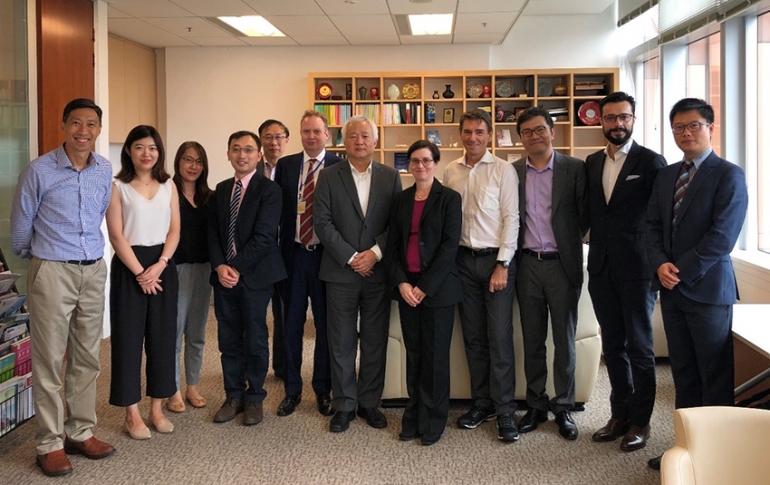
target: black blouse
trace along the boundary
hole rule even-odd
[[[180,241],[174,256],[174,260],[176,264],[188,263],[209,263],[208,244],[208,225],[210,213],[209,205],[211,198],[204,204],[194,207],[192,205],[183,194],[180,193]]]

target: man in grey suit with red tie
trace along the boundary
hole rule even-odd
[[[732,334],[732,307],[738,298],[738,290],[730,255],[736,243],[746,216],[748,196],[745,174],[740,167],[719,157],[712,149],[710,143],[714,127],[714,112],[712,107],[700,99],[686,98],[677,102],[671,109],[670,120],[675,141],[684,154],[683,160],[661,170],[656,180],[648,206],[646,242],[650,264],[656,272],[653,288],[660,289],[661,310],[668,343],[671,368],[675,389],[675,408],[734,405],[734,368]],[[651,468],[660,469],[660,456],[647,462]]]
[[[328,317],[327,327],[331,362],[333,403],[336,413],[330,423],[330,432],[344,432],[357,413],[373,428],[386,428],[387,420],[378,408],[384,387],[385,366],[391,301],[389,275],[381,261],[385,250],[392,199],[402,190],[400,176],[396,170],[371,159],[378,140],[378,129],[372,120],[355,115],[347,121],[341,130],[348,160],[320,172],[315,191],[313,217],[314,229],[324,248],[319,277],[326,282]],[[360,362],[356,373],[356,356],[360,338]]]
[[[656,386],[651,316],[656,298],[651,286],[653,273],[646,254],[644,231],[647,205],[657,173],[667,163],[662,156],[636,143],[632,138],[635,116],[635,99],[622,91],[611,94],[600,101],[601,125],[608,143],[606,148],[591,155],[585,160],[589,195],[590,243],[588,256],[589,290],[601,332],[603,352],[612,390],[610,397],[611,417],[606,425],[592,435],[593,442],[610,442],[622,437],[620,449],[629,452],[644,448],[649,435],[649,423],[655,402]]]
[[[319,412],[327,417],[334,413],[330,398],[331,384],[327,327],[326,286],[319,276],[323,247],[313,229],[314,188],[321,170],[342,160],[338,157],[326,151],[324,147],[329,135],[327,119],[318,111],[305,111],[299,124],[303,151],[280,159],[277,165],[275,181],[282,188],[283,204],[280,242],[282,254],[289,278],[282,283],[286,315],[284,334],[283,360],[285,364],[285,397],[278,407],[277,415],[284,416],[292,414],[301,400],[302,384],[301,372],[304,329],[309,297],[311,301],[315,328],[315,344],[312,384]]]

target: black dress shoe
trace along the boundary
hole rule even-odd
[[[484,422],[493,419],[495,415],[494,411],[481,409],[474,405],[473,405],[468,412],[459,417],[457,421],[458,427],[468,429],[474,429],[481,425]]]
[[[355,419],[355,412],[351,411],[337,411],[330,421],[330,431],[337,433],[346,431],[349,427],[350,422]]]
[[[301,401],[301,396],[286,396],[282,401],[279,406],[277,410],[277,416],[286,416],[290,415],[295,411],[296,407]]]
[[[624,435],[620,445],[620,449],[625,452],[632,452],[641,449],[645,447],[649,437],[650,429],[649,423],[648,425],[641,427],[635,425],[631,426],[625,435]]]
[[[421,436],[419,434],[415,429],[408,429],[402,428],[402,430],[398,436],[399,441],[411,441]]]
[[[592,436],[592,440],[595,442],[611,442],[624,435],[628,430],[630,426],[628,421],[611,418],[606,425],[595,432]]]
[[[330,416],[334,415],[335,411],[332,405],[332,400],[328,393],[322,395],[318,394],[316,398],[319,413],[325,416]]]
[[[442,436],[443,435],[440,434],[436,435],[426,435],[422,436],[421,443],[424,446],[429,446],[434,444],[438,442]]]
[[[358,416],[364,418],[369,426],[380,429],[387,427],[387,419],[378,408],[365,408],[359,407],[357,412]]]
[[[654,470],[660,470],[661,465],[662,455],[655,457],[648,460],[648,467]]]
[[[547,421],[548,417],[547,411],[543,411],[535,408],[530,408],[524,416],[519,422],[518,427],[518,431],[521,433],[527,433],[533,431],[538,427],[540,423]]]
[[[557,413],[556,416],[555,421],[559,428],[559,434],[564,438],[568,440],[575,440],[578,436],[578,429],[569,411],[568,410],[564,410]]]
[[[509,413],[502,413],[497,415],[498,439],[505,442],[513,442],[517,441],[519,437],[519,433],[513,419]]]

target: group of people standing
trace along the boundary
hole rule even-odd
[[[281,417],[294,413],[302,398],[302,344],[309,298],[315,327],[312,384],[319,413],[331,417],[330,432],[344,432],[358,414],[374,429],[388,426],[379,408],[384,382],[391,300],[397,300],[407,359],[407,402],[398,439],[431,445],[440,440],[448,418],[450,373],[449,349],[457,304],[471,379],[472,406],[456,423],[469,430],[495,419],[500,441],[514,442],[554,414],[561,437],[574,441],[579,433],[571,412],[575,402],[575,335],[578,303],[583,283],[583,242],[589,241],[588,286],[600,327],[611,387],[611,420],[591,437],[596,441],[620,441],[623,452],[645,447],[656,391],[650,315],[659,289],[678,407],[732,403],[731,309],[737,290],[729,256],[745,218],[747,198],[744,172],[711,151],[714,111],[703,100],[682,99],[669,114],[673,133],[685,160],[668,166],[662,156],[633,142],[635,101],[620,91],[601,100],[601,124],[608,146],[583,161],[554,151],[555,124],[546,109],[531,107],[518,114],[516,127],[526,156],[512,164],[489,153],[493,125],[488,112],[474,109],[463,114],[458,125],[465,155],[445,165],[441,183],[435,175],[441,152],[431,141],[417,140],[406,152],[414,184],[403,191],[398,171],[371,159],[379,138],[374,121],[355,115],[341,128],[347,161],[327,152],[328,122],[318,111],[306,111],[299,122],[303,152],[283,157],[290,131],[280,120],[266,120],[256,133],[240,130],[229,137],[226,153],[235,175],[209,190],[207,152],[196,142],[184,142],[175,154],[173,179],[166,173],[163,142],[154,127],[139,125],[130,132],[121,152],[121,169],[113,181],[110,163],[91,151],[101,126],[101,110],[89,100],[75,99],[63,110],[64,145],[32,162],[21,174],[11,216],[14,253],[31,259],[28,288],[33,346],[34,391],[39,425],[37,463],[48,476],[72,472],[65,451],[97,459],[111,455],[115,449],[92,436],[106,266],[100,225],[105,213],[114,255],[111,274],[112,372],[110,403],[126,408],[126,431],[137,440],[152,436],[139,412],[141,359],[144,347],[150,424],[161,434],[174,431],[161,403],[174,412],[207,404],[197,390],[210,292],[213,286],[225,399],[212,420],[223,424],[242,412],[244,426],[263,421],[264,382],[269,366],[267,307],[273,300],[273,370],[284,382],[285,395],[276,412]],[[513,295],[517,296],[522,326],[528,411],[517,423],[514,417]],[[554,396],[546,393],[548,369],[545,347],[549,318],[554,342]],[[65,391],[70,415],[63,421],[59,372],[66,350],[70,354]],[[183,341],[187,387],[182,399],[179,362]]]

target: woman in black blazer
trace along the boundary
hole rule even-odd
[[[454,307],[461,299],[461,289],[456,262],[461,230],[461,198],[458,193],[442,185],[434,176],[440,157],[439,149],[431,141],[419,140],[408,149],[409,169],[416,183],[402,192],[394,199],[389,228],[387,251],[392,284],[396,287],[393,298],[398,300],[402,332],[407,353],[407,387],[409,398],[402,419],[402,430],[398,438],[404,442],[421,436],[423,445],[431,445],[439,440],[446,426],[449,404],[449,354],[454,318]]]

